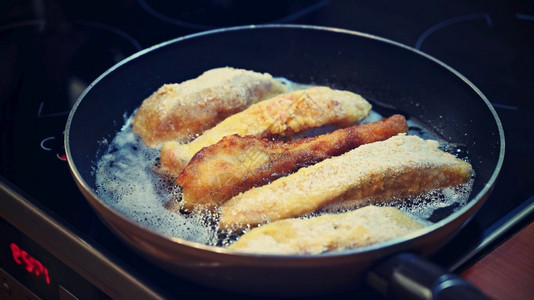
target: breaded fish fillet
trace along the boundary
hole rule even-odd
[[[150,96],[144,100],[133,119],[133,131],[141,136],[144,142],[150,146],[157,146],[161,141],[174,140],[182,142],[189,141],[202,132],[229,116],[246,108],[250,105],[259,101],[287,91],[287,86],[266,73],[262,74],[256,72],[226,67],[209,70],[198,77],[178,84],[165,84]]]
[[[168,142],[163,145],[160,157],[163,170],[176,174],[182,171],[191,159],[200,149],[216,143],[224,137],[235,133],[241,136],[252,135],[258,137],[266,137],[275,135],[286,136],[311,128],[328,124],[332,124],[344,127],[354,124],[367,116],[371,109],[371,105],[359,95],[348,91],[334,90],[327,87],[314,87],[283,94],[255,104],[243,111],[227,118],[188,144],[183,144],[176,142]]]
[[[281,220],[255,228],[249,231],[228,247],[230,249],[245,252],[267,254],[317,254],[329,251],[342,250],[366,246],[396,238],[413,232],[424,227],[410,216],[393,207],[387,207],[367,206],[353,211],[337,214],[328,214],[306,219],[291,219]]]
[[[267,185],[249,190],[234,197],[222,205],[220,223],[221,228],[230,227],[240,227],[289,218],[311,213],[328,204],[348,200],[363,200],[386,201],[395,197],[403,197],[420,193],[431,189],[464,183],[470,179],[472,171],[470,164],[438,149],[438,141],[424,140],[416,136],[409,136],[401,134],[387,140],[363,145],[342,155],[328,159],[309,167],[303,168],[288,176],[280,178]]]
[[[339,129],[333,132],[317,136],[289,142],[275,141],[249,136],[242,137],[238,135],[227,136],[215,144],[204,148],[197,152],[190,162],[177,178],[176,183],[181,186],[183,194],[180,204],[182,209],[192,210],[196,207],[212,209],[234,196],[251,188],[263,185],[297,170],[302,167],[314,164],[330,157],[342,154],[363,144],[384,140],[400,133],[407,133],[408,129],[404,115],[395,115],[376,122]]]

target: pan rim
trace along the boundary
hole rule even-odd
[[[332,27],[300,24],[267,24],[263,25],[247,25],[222,28],[204,31],[179,37],[151,46],[133,54],[114,65],[99,76],[85,89],[74,104],[69,114],[66,124],[64,138],[65,151],[70,171],[80,187],[90,194],[93,199],[123,221],[135,226],[140,230],[145,231],[169,243],[174,243],[204,251],[225,255],[248,257],[256,257],[264,259],[273,258],[277,260],[282,259],[323,259],[327,257],[337,257],[371,252],[401,244],[426,235],[451,222],[470,210],[477,205],[482,205],[481,201],[490,193],[499,174],[504,161],[505,147],[504,129],[496,111],[486,96],[470,81],[463,75],[447,64],[430,55],[410,46],[389,39],[358,31]],[[499,157],[496,165],[491,175],[483,188],[475,195],[471,197],[468,203],[441,220],[410,234],[397,238],[376,244],[363,247],[317,254],[302,254],[297,255],[275,254],[247,253],[216,246],[211,246],[176,237],[165,235],[138,224],[120,213],[103,201],[89,186],[76,167],[71,151],[70,142],[71,124],[82,101],[92,88],[108,75],[121,66],[159,48],[182,41],[233,31],[255,30],[256,29],[289,29],[326,31],[357,36],[374,40],[405,49],[437,64],[453,74],[470,87],[486,105],[495,120],[499,136]],[[99,216],[99,212],[95,211]]]

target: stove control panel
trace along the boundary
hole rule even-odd
[[[0,299],[26,299],[30,300],[37,299],[41,299],[23,285],[4,270],[0,267],[0,279],[1,283],[0,290]]]
[[[109,297],[73,270],[3,219],[0,218],[0,259],[0,299],[109,299]]]

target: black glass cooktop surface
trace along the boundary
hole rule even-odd
[[[497,231],[504,223],[532,205],[534,174],[534,141],[534,91],[534,3],[527,1],[410,1],[262,1],[253,7],[248,1],[193,1],[189,4],[143,0],[127,1],[89,1],[74,4],[68,1],[11,1],[0,4],[0,164],[0,179],[29,200],[103,252],[116,257],[131,269],[158,280],[149,282],[164,293],[174,295],[194,285],[180,280],[140,258],[114,236],[99,220],[76,187],[67,166],[63,144],[63,131],[70,108],[84,89],[105,70],[129,55],[163,41],[208,29],[246,24],[277,23],[311,24],[356,30],[384,37],[411,46],[438,58],[463,74],[483,92],[494,106],[503,124],[506,138],[505,162],[493,192],[481,210],[458,238],[463,240],[435,256],[442,265],[458,270],[463,266],[463,257],[485,237]],[[219,292],[199,288],[209,295]]]

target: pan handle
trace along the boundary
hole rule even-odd
[[[440,267],[416,255],[409,253],[404,253],[393,256],[370,271],[367,277],[367,283],[383,295],[389,298],[396,299],[444,299],[491,299],[480,291],[473,285],[457,275],[449,273]]]

